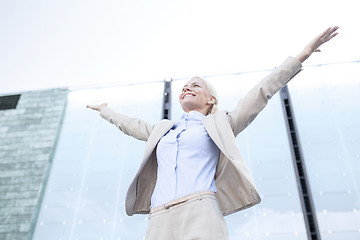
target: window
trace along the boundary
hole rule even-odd
[[[15,109],[19,100],[20,96],[21,95],[10,95],[8,96],[1,96],[0,99],[0,110],[2,110]]]

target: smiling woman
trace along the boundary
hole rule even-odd
[[[217,97],[215,90],[210,83],[199,77],[194,77],[188,81],[183,88],[181,93],[179,96],[179,101],[181,105],[183,110],[187,113],[191,111],[198,111],[204,115],[208,115],[210,113],[216,113],[216,107],[218,102]]]
[[[250,172],[235,142],[235,137],[248,126],[266,105],[269,99],[300,71],[303,62],[314,52],[318,52],[321,45],[336,36],[338,27],[332,27],[327,29],[315,38],[296,57],[289,57],[280,66],[251,89],[232,111],[217,111],[217,96],[212,86],[203,79],[196,76],[187,82],[179,96],[179,100],[184,112],[183,116],[177,121],[163,120],[156,124],[152,124],[140,119],[134,118],[115,112],[104,104],[86,106],[99,112],[102,117],[115,125],[126,134],[141,140],[148,141],[141,166],[128,190],[125,203],[127,215],[150,213],[150,220],[145,239],[228,239],[227,227],[223,216],[231,214],[259,203],[261,199],[252,179]]]

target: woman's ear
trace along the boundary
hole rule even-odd
[[[212,96],[211,97],[210,99],[209,97],[208,104],[212,105],[215,104],[216,100],[216,98]]]

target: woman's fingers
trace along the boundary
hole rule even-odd
[[[323,43],[328,41],[330,40],[338,34],[336,31],[340,28],[338,26],[334,26],[334,27],[329,28],[326,30],[325,31],[322,35]]]
[[[90,108],[90,109],[99,111],[97,105],[86,105],[86,108]]]
[[[313,52],[322,52],[320,51],[322,50],[318,49],[321,45],[330,40],[338,34],[336,31],[340,28],[338,26],[334,26],[327,29],[310,42],[310,43],[308,46],[308,47],[310,54]]]
[[[319,39],[319,46],[326,42],[330,40],[338,34],[336,31],[340,28],[337,26],[329,28],[326,30],[325,30],[323,34],[322,33]]]
[[[335,37],[338,33],[336,32],[339,28],[338,26],[334,26],[326,29],[320,34],[314,38],[311,42],[307,44],[303,50],[303,51],[300,52],[297,57],[300,62],[304,62],[313,52],[321,52],[321,50],[319,48],[321,45]]]
[[[339,28],[340,27],[336,26],[330,29],[327,37],[327,41],[331,40],[331,39],[337,35],[338,33],[336,32]]]
[[[103,104],[95,105],[86,105],[86,108],[89,108],[97,111],[101,111],[102,108],[107,106],[107,103],[101,103]]]

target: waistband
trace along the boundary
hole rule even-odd
[[[199,192],[187,195],[186,196],[175,199],[161,206],[156,207],[151,209],[150,212],[150,214],[160,211],[165,209],[166,210],[172,207],[183,203],[189,200],[197,198],[200,200],[203,197],[201,196],[209,195],[216,196],[216,194],[212,191],[201,191],[203,192]]]

